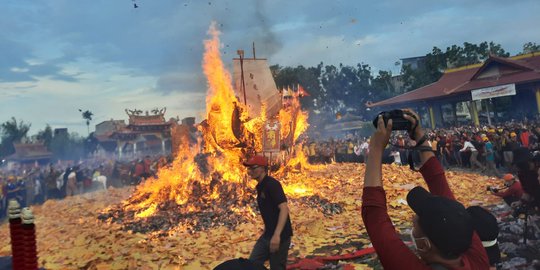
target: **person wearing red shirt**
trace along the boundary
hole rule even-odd
[[[514,202],[518,201],[522,198],[523,194],[524,193],[520,182],[515,179],[514,175],[510,174],[504,174],[503,178],[505,182],[505,189],[504,191],[498,190],[495,189],[490,187],[490,192],[494,195],[503,198],[505,202],[509,205],[510,205]]]
[[[386,196],[382,183],[382,157],[383,151],[388,143],[392,128],[392,120],[385,126],[381,116],[378,120],[378,128],[371,137],[370,152],[366,167],[365,178],[362,200],[362,218],[369,236],[383,267],[388,270],[397,269],[489,269],[489,264],[486,252],[477,234],[474,230],[472,218],[463,205],[456,201],[453,194],[448,185],[443,168],[431,151],[423,151],[423,148],[430,148],[425,139],[425,133],[417,122],[418,116],[410,110],[406,110],[417,118],[404,115],[407,120],[411,121],[414,128],[411,132],[412,137],[422,149],[421,154],[421,166],[420,171],[427,184],[431,193],[420,187],[413,188],[406,197],[409,205],[416,214],[413,219],[412,239],[415,246],[415,252],[409,249],[400,238],[393,225],[387,212]]]
[[[529,146],[529,141],[530,133],[525,127],[522,130],[521,134],[520,132],[520,139],[519,137],[522,146],[528,148]]]
[[[524,196],[522,197],[522,201],[526,201],[530,203],[534,206],[540,207],[540,163],[539,156],[533,156],[529,149],[521,147],[513,151],[514,160],[513,160],[515,168],[517,169],[517,175],[523,190]],[[520,202],[515,202],[519,205]]]
[[[153,175],[153,173],[151,169],[152,161],[150,157],[151,156],[146,156],[143,161],[144,172],[143,175],[146,179],[147,178]]]

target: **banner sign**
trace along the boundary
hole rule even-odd
[[[280,124],[278,120],[269,120],[265,123],[264,127],[263,140],[263,151],[266,152],[279,152],[280,150]]]
[[[472,99],[473,100],[479,100],[498,97],[516,95],[516,93],[515,84],[509,84],[505,85],[502,85],[498,86],[479,89],[471,91]]]

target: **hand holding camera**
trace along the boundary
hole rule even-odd
[[[393,125],[393,119],[387,119],[387,122],[384,122],[384,117],[379,114],[375,120],[377,120],[376,124],[377,128],[371,138],[369,146],[371,150],[369,151],[378,150],[383,150],[386,146],[388,144]]]
[[[373,124],[377,129],[379,116],[382,116],[383,121],[385,126],[386,126],[389,120],[392,119],[392,130],[406,130],[410,136],[412,140],[418,141],[424,134],[421,128],[420,124],[419,117],[416,113],[411,110],[407,109],[400,110],[384,111],[378,114],[376,118],[373,120]]]
[[[386,111],[380,112],[377,116],[373,121],[373,123],[376,129],[378,126],[378,117],[382,115],[385,126],[388,124],[388,120],[392,119],[393,124],[392,129],[393,130],[405,130],[409,131],[412,130],[412,123],[403,116],[407,113],[406,112],[402,110],[392,110],[390,111]]]

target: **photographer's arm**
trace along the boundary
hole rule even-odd
[[[378,123],[378,127],[372,136],[370,140],[369,149],[369,154],[366,163],[366,169],[364,181],[364,187],[371,187],[382,186],[382,156],[385,148],[388,143],[389,139],[392,129],[392,120],[389,120],[387,125],[385,128],[384,122],[382,116],[379,116]]]
[[[411,116],[407,114],[404,114],[404,118],[411,122],[413,127],[416,126],[415,130],[411,131],[410,134],[414,136],[414,139],[416,143],[420,143],[422,144],[416,146],[416,147],[420,146],[431,147],[431,146],[427,138],[424,138],[425,134],[426,134],[419,123],[416,124],[419,118],[417,114],[410,110],[404,109],[404,111],[409,113],[410,114],[414,115],[414,117]],[[430,158],[435,156],[435,154],[431,151],[420,151],[420,158],[421,162],[420,167],[422,167],[424,163],[430,159]]]
[[[421,162],[420,171],[429,188],[430,192],[435,195],[444,196],[451,199],[455,199],[450,189],[445,176],[444,170],[432,151],[421,151],[420,156]],[[411,133],[417,141],[421,143],[421,146],[430,146],[429,142],[426,141],[422,142],[425,137],[425,132],[421,127],[420,123],[416,124],[419,118],[417,114],[410,110],[403,110],[415,116],[405,115],[404,117],[411,122],[413,127],[416,126],[415,130],[411,131]]]
[[[392,129],[392,120],[389,120],[387,127],[384,127],[384,123],[381,116],[378,121],[378,127],[371,138],[369,147],[370,151],[367,159],[362,198],[362,217],[366,230],[382,264],[385,269],[401,269],[405,265],[411,269],[429,269],[403,242],[398,235],[394,226],[388,215],[387,209],[385,192],[382,186],[382,155]]]

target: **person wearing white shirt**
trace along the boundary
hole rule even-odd
[[[392,151],[390,155],[394,157],[394,163],[398,165],[402,165],[400,152],[398,151]]]
[[[485,169],[485,167],[479,162],[477,158],[478,156],[478,151],[475,147],[470,141],[468,138],[464,143],[464,145],[460,152],[469,151],[471,151],[470,159],[471,169],[475,169],[475,166],[482,169],[483,172]]]

